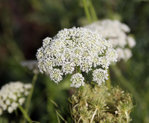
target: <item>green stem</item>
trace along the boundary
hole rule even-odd
[[[111,79],[110,74],[110,70],[108,68],[108,73],[109,77],[107,81],[106,82],[107,87],[110,89],[111,87]]]
[[[63,123],[67,123],[67,121],[62,117],[60,113],[56,110],[56,113],[59,120],[59,118],[65,122]]]
[[[62,80],[61,84],[63,85],[59,86],[60,88],[61,89],[65,89],[63,90],[71,88],[70,87],[70,80],[72,75],[68,75]]]
[[[75,73],[81,73],[80,67],[75,67]]]
[[[32,81],[32,87],[26,102],[25,109],[27,113],[28,113],[31,101],[31,100],[33,93],[35,85],[38,75],[36,74],[34,74]]]
[[[83,0],[84,10],[87,18],[90,23],[92,19],[91,20],[90,12],[89,12],[87,0]]]
[[[92,116],[90,123],[93,123],[94,118],[98,109],[96,108]]]
[[[90,6],[90,10],[93,21],[96,21],[98,19],[93,5],[92,2],[92,0],[89,0],[90,5],[89,3]]]
[[[56,110],[56,112],[58,123],[60,123],[60,119],[64,121],[66,123],[67,123],[67,122],[60,113]],[[54,104],[55,107],[58,108],[58,106],[54,100],[50,99],[50,101],[53,105]]]
[[[18,106],[24,117],[29,123],[32,123],[32,121],[25,110],[24,110],[22,106],[18,105],[20,106]]]
[[[57,122],[60,123],[60,117],[59,119],[58,115],[56,115],[57,117]]]

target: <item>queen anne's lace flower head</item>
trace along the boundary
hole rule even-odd
[[[13,111],[17,109],[18,105],[23,105],[24,101],[25,101],[25,97],[28,95],[30,90],[32,86],[31,84],[23,84],[22,82],[16,81],[18,82],[10,82],[10,83],[3,86],[0,91],[0,115],[2,115],[3,111],[8,111],[8,113],[12,113]]]
[[[73,28],[69,29],[66,29],[59,31],[57,35],[53,38],[46,37],[43,41],[43,45],[37,52],[38,67],[42,73],[45,73],[50,76],[51,80],[52,80],[56,83],[60,82],[66,75],[70,74],[72,75],[71,79],[70,79],[72,83],[71,86],[79,88],[77,87],[83,86],[85,81],[84,76],[82,73],[86,73],[91,72],[96,69],[99,68],[104,71],[104,70],[108,69],[109,66],[111,62],[115,62],[117,58],[117,54],[116,52],[111,46],[110,42],[104,39],[97,33],[84,28]],[[103,75],[107,76],[107,72]],[[99,83],[95,78],[94,80],[98,83]],[[101,81],[104,82],[104,80]]]
[[[125,24],[124,24],[117,20],[110,20],[106,19],[104,20],[98,21],[84,27],[86,28],[97,32],[101,35],[106,39],[110,41],[115,49],[117,50],[118,54],[118,60],[125,59],[123,60],[128,60],[131,56],[130,54],[133,54],[131,53],[129,54],[129,58],[128,57],[126,52],[125,54],[125,50],[126,48],[128,49],[129,47],[129,52],[130,52],[132,51],[130,49],[134,47],[136,44],[136,43],[133,37],[127,35],[127,33],[131,32],[130,31],[130,28]]]

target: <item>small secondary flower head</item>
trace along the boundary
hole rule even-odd
[[[100,85],[103,84],[101,83],[108,79],[108,76],[107,71],[104,70],[99,68],[99,69],[94,70],[93,73],[93,80],[97,82],[99,86]]]
[[[8,111],[8,113],[12,113],[13,111],[17,109],[18,105],[23,105],[24,101],[25,101],[25,97],[28,95],[30,90],[32,86],[31,84],[25,84],[19,81],[15,82],[11,82],[3,86],[0,91],[0,115],[2,115],[3,111]]]
[[[83,74],[77,73],[73,75],[71,79],[72,82],[71,87],[76,87],[77,88],[81,86],[84,86],[85,82],[84,84],[84,77],[81,75]]]
[[[52,80],[56,83],[59,83],[66,75],[71,74],[72,76],[70,80],[72,81],[71,87],[77,87],[77,88],[84,85],[85,79],[83,74],[81,73],[85,73],[92,72],[98,68],[99,68],[104,71],[106,71],[108,68],[111,62],[116,62],[117,60],[117,55],[116,51],[112,48],[112,46],[110,42],[102,38],[98,33],[90,31],[89,29],[81,28],[74,28],[76,27],[68,29],[64,29],[58,32],[58,33],[54,38],[50,38],[48,37],[43,40],[43,45],[42,47],[38,49],[37,54],[38,65],[40,72],[48,74]],[[108,72],[104,72],[106,76],[107,78],[107,73]],[[93,80],[98,83],[99,82],[94,79]],[[101,78],[103,83],[105,81]]]
[[[118,54],[118,60],[119,60],[123,59],[127,61],[132,55],[131,56],[132,52],[131,54],[131,48],[133,48],[136,44],[136,43],[133,37],[127,35],[127,33],[131,32],[130,31],[130,28],[125,24],[124,24],[117,20],[112,20],[107,19],[99,21],[98,21],[84,27],[86,28],[97,32],[101,35],[106,39],[110,41],[115,49],[117,50]],[[125,53],[126,47],[128,52],[128,48],[129,49],[129,53],[127,52],[126,52]]]

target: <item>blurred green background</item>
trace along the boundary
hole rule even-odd
[[[31,82],[33,76],[32,72],[28,70],[23,68],[20,64],[21,61],[26,60],[36,59],[36,52],[39,47],[41,47],[42,39],[48,36],[53,37],[60,29],[76,26],[80,26],[84,25],[88,23],[85,14],[83,7],[82,0],[0,0],[0,87],[6,83],[10,81],[15,81],[19,80],[25,82]],[[124,89],[132,94],[134,98],[134,107],[133,111],[131,115],[132,119],[132,123],[149,123],[149,2],[144,0],[92,0],[96,12],[99,19],[108,18],[114,19],[118,19],[127,24],[131,28],[131,32],[134,36],[136,40],[136,45],[133,49],[133,57],[126,63],[122,62],[118,64],[119,69],[122,71],[123,77],[122,79],[120,75],[118,79],[115,75],[111,69],[113,84],[119,85]],[[36,83],[31,106],[30,113],[31,118],[42,123],[57,123],[56,110],[67,120],[71,122],[70,118],[68,102],[68,97],[71,92],[62,88],[62,85],[56,85],[50,82],[49,78],[43,75],[39,75],[37,83]],[[16,123],[19,122],[19,118],[22,114],[16,115],[15,113],[11,115],[6,114],[1,118],[0,122],[4,123],[7,122],[11,123],[12,122]],[[54,105],[50,100],[54,100],[58,106]]]

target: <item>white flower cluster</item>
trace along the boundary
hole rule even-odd
[[[0,91],[0,115],[2,115],[3,111],[8,111],[8,113],[12,113],[13,111],[17,109],[18,105],[22,105],[24,103],[25,99],[25,98],[29,93],[30,90],[32,86],[31,84],[23,84],[22,82],[16,81],[18,82],[11,82],[3,86]]]
[[[37,54],[38,66],[40,70],[40,72],[48,74],[52,80],[56,83],[60,82],[67,74],[72,74],[71,81],[72,82],[71,87],[75,87],[77,88],[84,85],[85,79],[82,74],[83,73],[87,73],[90,71],[96,70],[98,68],[102,69],[103,71],[107,71],[108,68],[111,62],[116,62],[117,60],[117,55],[116,51],[112,48],[112,46],[110,42],[102,38],[98,33],[90,31],[89,29],[81,28],[77,28],[73,27],[75,28],[65,29],[58,32],[58,33],[53,39],[48,37],[43,40],[43,45],[39,50],[38,48]],[[96,81],[95,82],[99,83],[100,81],[99,79],[103,82],[107,79],[107,72],[103,72],[106,74],[101,74],[101,78],[100,78],[96,79],[92,79]],[[97,77],[95,78],[99,77],[99,75],[93,75]],[[94,74],[98,73],[94,72]]]
[[[136,44],[136,43],[133,37],[127,35],[127,33],[131,32],[130,31],[130,28],[125,24],[124,24],[117,20],[112,20],[106,19],[104,20],[98,21],[84,27],[86,28],[97,32],[105,38],[105,39],[110,40],[114,48],[117,50],[118,54],[118,60],[121,60],[122,59],[127,61],[132,55],[131,51],[131,47],[132,49]]]
[[[98,85],[99,85],[103,84],[101,83],[105,81],[105,79],[108,79],[108,76],[107,71],[104,70],[99,68],[99,69],[94,70],[93,73],[93,81],[97,81]]]
[[[80,86],[84,86],[85,82],[84,84],[84,77],[81,75],[83,74],[77,73],[73,75],[71,79],[72,82],[71,87],[74,87],[79,88]]]

